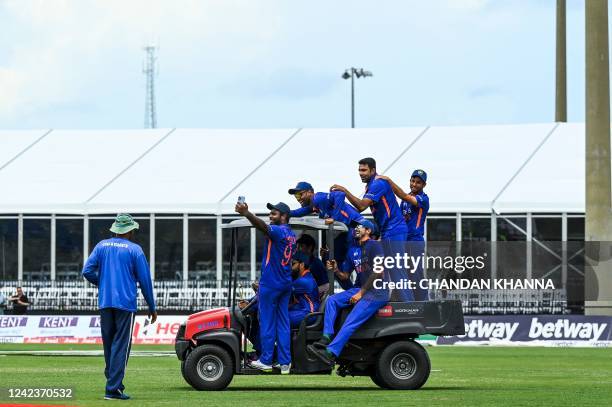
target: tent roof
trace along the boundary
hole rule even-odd
[[[422,168],[428,172],[429,180],[426,190],[431,197],[431,212],[499,213],[522,212],[584,212],[584,124],[546,123],[519,125],[361,129],[284,129],[262,130],[198,129],[110,130],[64,130],[0,131],[0,189],[2,193],[0,213],[30,213],[83,214],[129,212],[232,214],[237,195],[244,195],[252,211],[266,213],[265,203],[284,201],[294,208],[298,205],[286,191],[300,180],[308,181],[319,191],[326,191],[334,183],[343,185],[355,194],[362,195],[364,187],[357,175],[357,160],[369,156],[376,158],[380,170],[406,188],[413,168]]]

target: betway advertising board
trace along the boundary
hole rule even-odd
[[[81,343],[98,344],[102,343],[100,327],[100,316],[89,316],[42,316],[0,315],[0,343]],[[136,316],[133,331],[132,343],[143,344],[173,344],[180,325],[186,320],[187,316],[159,316],[155,324],[149,324],[145,316]]]
[[[465,335],[446,337],[423,337],[421,342],[433,345],[481,345],[570,346],[583,347],[612,346],[612,317],[528,315],[498,316],[465,317]],[[97,344],[101,343],[100,316],[31,316],[4,315],[0,317],[0,343],[84,343]],[[148,324],[145,316],[136,316],[133,333],[133,343],[142,344],[172,344],[181,323],[185,321],[186,316],[160,316],[155,324]]]
[[[465,317],[465,335],[438,338],[437,345],[514,345],[549,346],[576,346],[581,347],[612,346],[612,317],[584,316],[517,315],[515,316],[497,316]]]

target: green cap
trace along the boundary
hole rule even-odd
[[[118,214],[115,219],[115,220],[110,229],[111,232],[118,234],[125,234],[134,229],[139,229],[139,224],[133,220],[132,216],[128,214]]]

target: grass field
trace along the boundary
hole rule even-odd
[[[427,384],[419,391],[397,391],[379,390],[368,377],[344,378],[334,376],[236,376],[228,389],[222,392],[200,392],[192,390],[182,379],[176,357],[132,357],[129,363],[125,383],[132,400],[123,403],[141,406],[264,406],[289,405],[297,406],[392,405],[400,406],[413,405],[427,406],[446,405],[458,406],[525,405],[567,405],[610,406],[612,398],[612,349],[473,347],[429,347],[433,370]],[[74,387],[75,398],[67,401],[46,401],[19,400],[24,404],[28,403],[91,406],[105,405],[110,402],[102,400],[104,386],[103,357],[2,355],[0,359],[0,387]],[[0,351],[29,350],[92,350],[101,348],[94,345],[0,345]],[[135,346],[134,350],[172,350],[170,346],[146,346]]]

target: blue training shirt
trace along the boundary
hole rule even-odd
[[[297,303],[290,305],[291,310],[303,310],[310,313],[318,311],[319,307],[319,298],[318,287],[314,278],[310,272],[306,270],[306,273],[292,282],[292,293]]]
[[[401,201],[400,208],[408,228],[407,241],[424,241],[424,227],[430,204],[428,196],[422,190],[419,194],[415,195],[417,201],[417,205],[413,205],[406,201]]]
[[[122,238],[116,237],[104,240],[98,243],[87,260],[81,274],[91,283],[99,287],[99,297],[98,301],[100,309],[109,308],[116,308],[131,312],[137,312],[137,282],[140,287],[143,295],[149,307],[149,312],[154,312],[156,308],[152,282],[148,264],[142,248],[137,244]]]
[[[291,211],[290,216],[297,217],[306,216],[313,213],[318,213],[320,218],[331,218],[348,226],[354,221],[359,222],[364,218],[355,208],[345,201],[346,196],[344,192],[338,191],[333,191],[328,193],[322,192],[318,192],[314,194],[311,205],[307,206]]]
[[[296,240],[295,235],[291,228],[287,223],[280,225],[268,225],[268,242],[263,246],[262,266],[260,284],[270,288],[283,289],[288,289],[291,285],[292,281],[291,272],[291,259],[296,249]]]
[[[373,262],[375,257],[384,257],[384,251],[380,242],[369,239],[361,246],[351,246],[345,260],[342,264],[340,268],[341,271],[349,273],[354,271],[356,275],[354,287],[361,288],[363,284],[365,284],[372,272]]]
[[[309,268],[313,278],[315,279],[317,286],[323,285],[329,282],[327,271],[321,259],[320,259],[314,255],[310,257],[310,264]]]
[[[407,234],[407,227],[394,194],[390,185],[386,180],[381,179],[377,179],[375,174],[368,183],[366,187],[366,192],[364,197],[373,201],[373,205],[369,206],[380,231],[382,239],[401,234]]]

